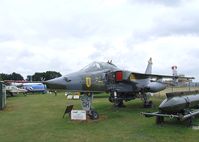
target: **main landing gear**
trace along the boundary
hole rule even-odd
[[[86,111],[87,115],[91,118],[89,119],[95,120],[99,118],[99,114],[93,109],[92,110],[92,106],[93,94],[91,93],[85,93],[87,94],[82,94],[82,97],[81,95],[80,99],[82,103],[81,106],[82,104],[82,109]]]
[[[109,101],[114,104],[114,107],[120,108],[125,107],[124,102],[123,104],[123,100],[118,92],[114,91],[115,92],[111,92],[109,97]]]
[[[124,103],[123,102],[124,100],[127,101],[134,99],[135,99],[136,94],[135,96],[134,94],[134,98],[131,94],[123,94],[116,91],[112,91],[110,94],[109,101],[114,104],[114,107],[121,108],[121,107],[125,107]],[[153,105],[152,101],[149,100],[149,98],[150,94],[148,93],[140,93],[139,96],[136,97],[140,97],[144,102],[144,108],[151,108]]]
[[[160,125],[160,124],[164,123],[164,117],[162,116],[156,116],[156,124]]]
[[[144,93],[142,93],[143,98],[144,102],[144,108],[151,108],[153,106],[153,102],[148,100],[150,99],[149,98],[150,94]]]

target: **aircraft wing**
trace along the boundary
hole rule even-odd
[[[173,80],[173,78],[177,79],[181,78],[179,79],[185,79],[189,80],[196,79],[193,77],[189,77],[181,76],[177,76],[163,75],[149,74],[145,74],[148,76],[154,78],[172,78]]]
[[[152,79],[153,81],[153,79],[157,80],[166,79],[174,79],[172,80],[179,79],[186,79],[187,81],[190,80],[194,79],[194,77],[191,77],[177,76],[164,75],[150,74],[141,73],[126,71],[122,70],[119,70],[115,71],[107,73],[107,77],[109,81],[111,80],[122,81],[128,81],[135,82],[135,84],[137,80],[148,79]]]
[[[141,73],[131,72],[131,77],[130,75],[131,78],[140,79],[148,78],[155,79],[184,79],[191,80],[196,78],[193,77],[189,77],[181,76],[177,76],[163,75],[151,74],[147,74]]]

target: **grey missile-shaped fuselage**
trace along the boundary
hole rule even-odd
[[[195,94],[197,95],[190,95],[182,96],[170,97],[166,96],[168,97],[160,104],[159,109],[162,113],[168,113],[166,114],[171,113],[169,114],[178,113],[182,113],[185,109],[189,109],[199,106],[199,94]]]
[[[177,118],[177,120],[184,121],[186,120],[188,122],[188,126],[191,126],[192,124],[192,118],[194,118],[194,116],[199,115],[199,90],[194,90],[196,91],[189,91],[166,93],[167,98],[164,100],[162,102],[159,106],[159,111],[155,112],[144,112],[140,113],[142,114],[146,117],[156,117],[156,124],[160,124],[164,122],[164,118],[166,117],[173,118]]]

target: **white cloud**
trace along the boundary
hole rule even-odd
[[[51,0],[28,0],[2,0],[0,3],[0,48],[1,54],[0,58],[1,64],[1,68],[0,72],[9,73],[14,71],[26,75],[41,71],[53,70],[61,72],[63,74],[78,70],[82,67],[95,60],[102,61],[113,60],[114,63],[120,67],[134,71],[144,72],[149,57],[152,57],[154,61],[154,73],[171,74],[170,67],[175,64],[179,67],[179,72],[189,75],[198,76],[197,72],[198,68],[198,61],[197,52],[199,52],[198,43],[199,39],[198,34],[199,32],[197,24],[199,20],[198,13],[199,6],[197,1],[176,0],[173,4],[169,1],[165,0],[158,1],[154,0],[146,1],[145,0],[139,1],[135,0],[131,1],[127,0],[84,0],[86,1],[76,0],[72,1],[60,0],[55,1]]]

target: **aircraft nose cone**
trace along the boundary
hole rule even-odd
[[[47,88],[52,89],[66,89],[66,82],[64,78],[63,77],[59,77],[59,78],[52,79],[44,82],[47,86]]]

